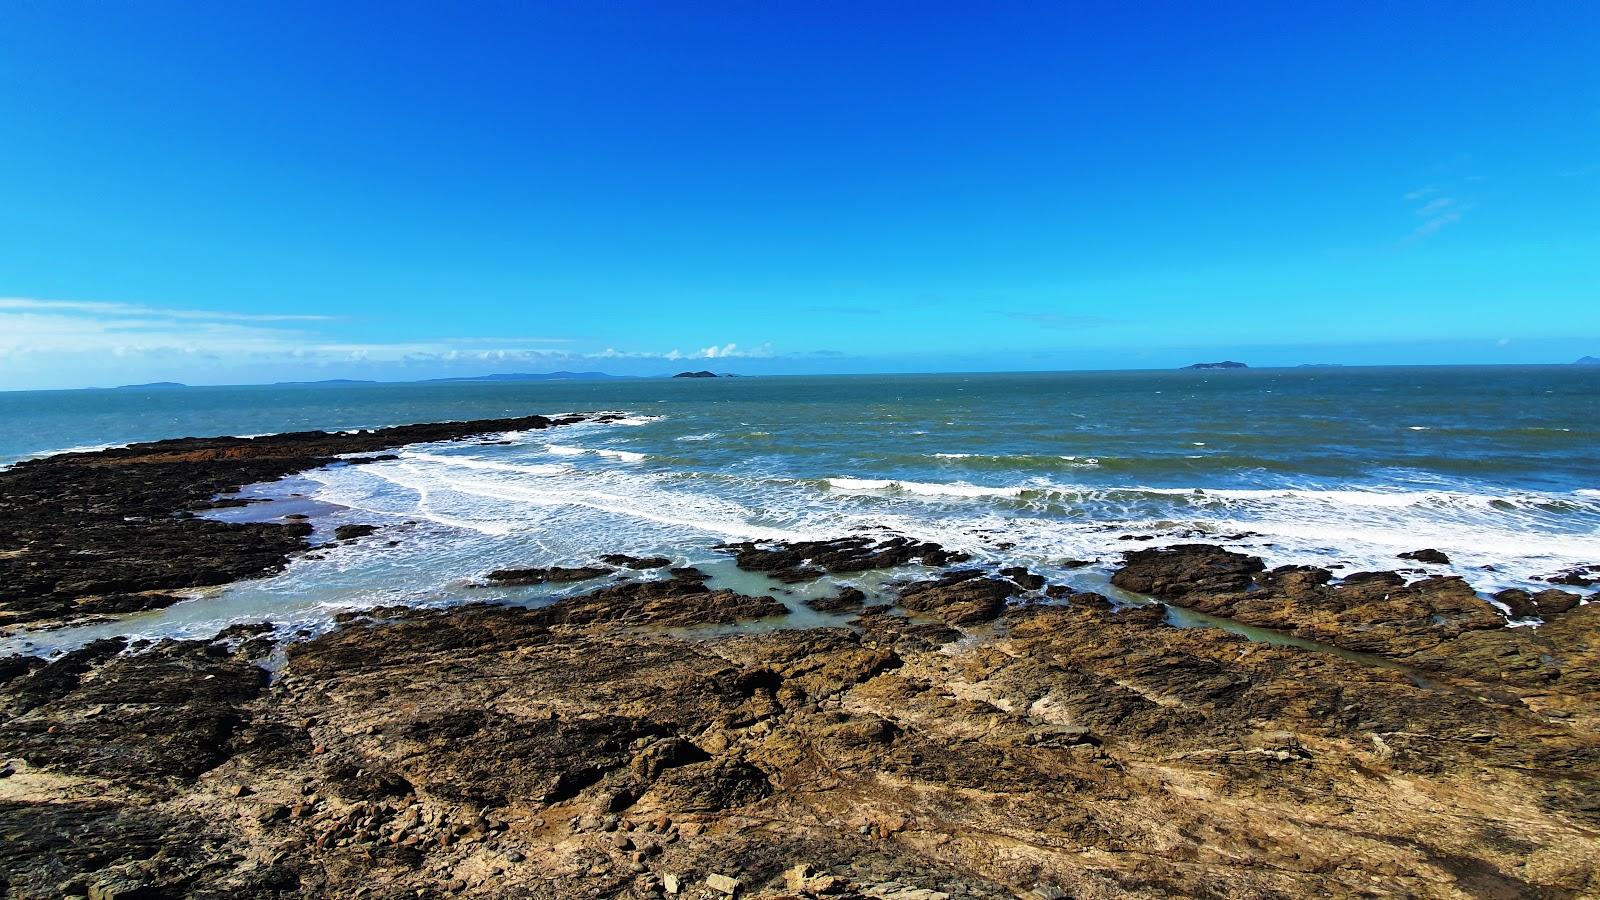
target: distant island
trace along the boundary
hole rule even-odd
[[[465,376],[427,379],[419,383],[491,382],[509,382],[563,380],[597,380],[624,379],[634,377],[614,375],[596,371],[586,372],[575,372],[560,371],[548,373],[506,373],[477,376]]]
[[[1573,362],[1574,365],[1600,365],[1600,357],[1589,356],[1585,356]]]
[[[703,370],[699,371],[688,371],[679,373],[673,376],[675,378],[714,378],[720,376],[710,371]]]
[[[1229,360],[1207,363],[1199,363],[1193,364],[1183,367],[1183,369],[1243,369],[1248,367],[1245,363]]]
[[[379,382],[370,380],[337,378],[311,381],[285,381],[275,382],[273,386],[319,385],[375,384]]]
[[[186,384],[177,382],[164,381],[162,382],[156,382],[139,384],[123,385],[117,387],[118,390],[153,389],[172,389],[189,387]]]

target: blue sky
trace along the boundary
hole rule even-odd
[[[748,373],[1161,367],[1230,356],[1256,364],[1559,362],[1600,351],[1600,13],[1596,4],[1389,4],[1358,12],[1330,4],[594,4],[6,3],[0,12],[0,389],[167,380],[213,383],[332,377],[400,378],[564,368],[653,374],[704,365]]]

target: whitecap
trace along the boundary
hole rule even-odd
[[[570,456],[593,455],[621,460],[627,462],[641,462],[649,457],[645,453],[608,448],[588,448],[564,445],[552,445],[545,446],[548,453],[561,456]]]
[[[824,479],[831,489],[850,492],[900,491],[904,493],[927,496],[976,497],[1019,497],[1027,489],[1020,487],[984,487],[963,482],[947,483],[930,483],[902,480],[862,479],[839,477]]]

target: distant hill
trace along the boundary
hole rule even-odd
[[[352,379],[323,379],[325,380],[305,381],[282,381],[273,383],[277,386],[310,385],[331,385],[354,384],[374,384],[379,382],[370,380]]]
[[[565,380],[597,380],[626,379],[634,376],[620,376],[599,372],[573,372],[559,371],[550,373],[506,373],[477,376],[471,376],[428,379],[420,383],[473,382],[511,382]]]
[[[1585,356],[1572,363],[1575,365],[1600,365],[1600,358],[1592,356]]]
[[[1193,364],[1183,367],[1183,369],[1243,369],[1248,367],[1245,363],[1229,360],[1226,360],[1218,362]]]
[[[712,372],[704,370],[699,371],[688,371],[679,373],[673,376],[675,378],[714,378],[719,376]]]
[[[188,387],[188,385],[177,382],[154,382],[152,383],[136,384],[119,386],[115,389],[123,390],[142,389],[175,389]]]

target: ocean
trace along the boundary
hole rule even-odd
[[[623,411],[622,422],[491,436],[482,441],[406,447],[395,461],[320,470],[247,492],[284,501],[217,512],[218,517],[263,517],[310,509],[323,536],[344,522],[387,526],[374,537],[297,560],[284,574],[207,592],[203,599],[112,623],[13,638],[7,645],[60,648],[108,633],[200,634],[233,622],[267,620],[314,631],[340,609],[397,603],[437,605],[487,598],[529,603],[584,586],[514,590],[473,586],[491,568],[586,563],[606,553],[659,554],[704,567],[729,586],[764,591],[712,549],[721,542],[892,532],[971,551],[980,565],[1025,565],[1053,580],[1099,589],[1123,550],[1187,541],[1213,541],[1281,563],[1308,563],[1348,571],[1405,568],[1462,575],[1481,591],[1540,584],[1533,579],[1600,559],[1600,367],[1545,366],[1358,368],[619,380],[615,381],[305,385],[0,393],[0,463],[53,451],[168,437],[348,428],[571,411]],[[1445,551],[1451,564],[1421,566],[1395,557],[1423,547]]]

